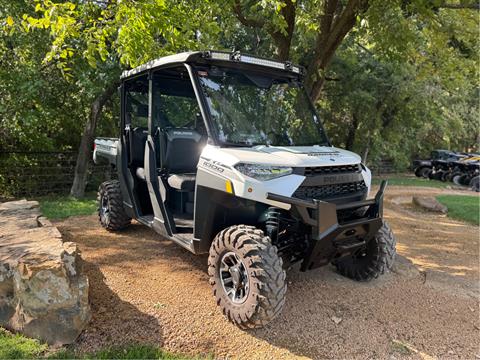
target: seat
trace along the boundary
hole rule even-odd
[[[205,142],[203,137],[196,130],[185,128],[172,128],[165,130],[166,142],[165,156],[164,163],[164,167],[168,169],[170,174],[180,174],[182,173],[189,174],[195,173],[199,158]]]
[[[169,171],[169,176],[167,180],[168,184],[175,189],[184,192],[189,192],[194,191],[195,185],[195,177],[196,169],[202,149],[205,143],[205,138],[196,131],[191,129],[183,128],[172,128],[165,131],[166,144],[164,165]]]
[[[135,127],[131,132],[129,141],[130,149],[130,155],[129,164],[130,168],[134,170],[137,177],[142,180],[145,180],[144,159],[145,146],[147,138],[148,130],[142,127]]]
[[[170,186],[175,189],[181,191],[189,192],[194,191],[195,187],[196,174],[175,174],[170,176],[169,176],[167,181],[168,181],[169,186]]]

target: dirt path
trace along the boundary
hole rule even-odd
[[[67,240],[75,241],[80,245],[90,281],[93,316],[91,324],[75,346],[79,351],[96,349],[107,345],[137,342],[158,344],[171,351],[194,354],[213,354],[219,358],[264,359],[298,358],[378,358],[406,356],[420,358],[431,356],[454,358],[470,358],[479,353],[478,342],[480,333],[478,297],[479,245],[478,228],[439,216],[420,213],[389,202],[395,196],[408,196],[415,192],[434,194],[443,190],[418,188],[392,188],[388,192],[385,215],[397,236],[399,253],[409,258],[425,272],[420,273],[400,258],[397,273],[391,273],[376,281],[366,284],[354,282],[339,276],[330,266],[302,274],[294,268],[287,273],[288,287],[286,306],[281,316],[265,329],[245,332],[228,323],[217,309],[208,284],[205,256],[195,256],[136,223],[123,233],[111,234],[99,227],[95,216],[71,218],[56,224]]]
[[[400,206],[394,203],[410,199],[413,195],[432,196],[443,194],[454,194],[478,196],[475,192],[467,191],[454,191],[446,189],[423,188],[417,187],[391,187],[386,198],[387,206],[386,217],[394,228],[398,242],[397,249],[398,253],[412,260],[417,267],[425,273],[427,283],[441,287],[445,290],[457,293],[461,293],[476,298],[480,292],[479,271],[479,239],[480,235],[478,227],[451,220],[447,215],[440,215],[431,213],[414,208],[411,204]]]

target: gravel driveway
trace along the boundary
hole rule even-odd
[[[110,345],[136,342],[156,344],[170,351],[198,355],[213,355],[219,358],[261,359],[322,358],[369,358],[402,357],[427,358],[432,357],[473,358],[479,351],[479,235],[477,227],[450,220],[444,216],[427,214],[389,201],[397,197],[410,196],[414,193],[433,194],[446,191],[437,189],[390,187],[388,193],[385,214],[397,237],[399,257],[395,271],[371,283],[356,283],[335,273],[333,266],[302,273],[295,268],[287,273],[288,287],[287,302],[282,315],[265,329],[245,332],[228,323],[217,308],[211,292],[206,271],[207,256],[195,256],[137,223],[121,233],[108,233],[98,225],[96,216],[74,217],[56,224],[66,240],[79,243],[90,281],[93,318],[88,328],[74,346],[78,351],[93,350]]]

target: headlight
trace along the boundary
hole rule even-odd
[[[234,166],[238,171],[247,176],[256,179],[264,181],[269,180],[291,174],[292,172],[292,168],[283,166],[270,166],[266,165],[250,164],[241,163]]]

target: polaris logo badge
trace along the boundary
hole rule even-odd
[[[183,136],[181,135],[188,136],[193,136],[193,132],[185,131],[173,131],[173,135],[178,135]]]
[[[362,180],[362,175],[360,174],[339,174],[337,175],[328,175],[322,176],[317,178],[318,185],[340,184],[345,183],[349,183]]]

